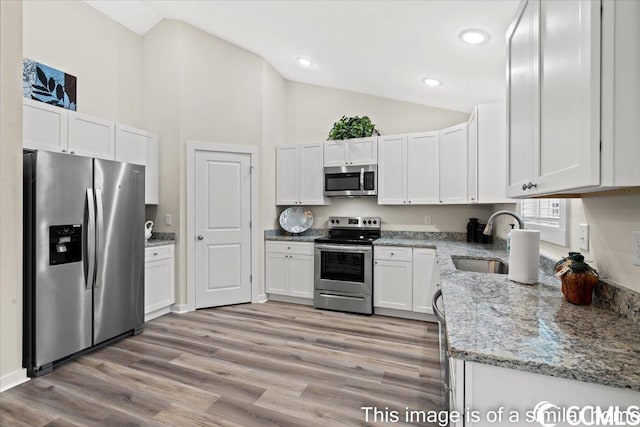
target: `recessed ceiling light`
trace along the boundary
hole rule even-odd
[[[466,30],[461,33],[459,37],[463,42],[474,45],[481,44],[485,43],[489,38],[489,34],[482,30],[473,29],[469,29],[471,30]]]
[[[432,87],[434,87],[442,85],[442,83],[440,80],[433,78],[425,78],[422,80],[425,85]]]
[[[297,60],[297,61],[301,66],[306,67],[311,67],[314,65],[312,61],[307,58],[302,57],[298,57]]]

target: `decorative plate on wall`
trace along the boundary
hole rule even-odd
[[[293,233],[302,233],[310,228],[314,220],[313,214],[311,210],[298,206],[291,207],[282,212],[279,219],[279,223],[284,230]]]

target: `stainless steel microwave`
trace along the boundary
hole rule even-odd
[[[329,167],[324,167],[324,195],[328,197],[350,197],[373,196],[377,196],[377,165],[364,165],[360,166],[351,166]]]

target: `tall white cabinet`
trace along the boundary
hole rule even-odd
[[[637,136],[640,131],[637,116],[640,106],[640,85],[636,79],[640,68],[640,52],[636,43],[640,36],[637,21],[640,11],[639,2],[618,2],[581,0],[551,1],[528,0],[522,2],[508,33],[507,97],[509,166],[507,180],[509,197],[523,197],[577,191],[594,191],[620,186],[640,185],[640,173],[637,163],[640,153]],[[629,111],[635,111],[636,120],[630,117]]]
[[[328,204],[328,200],[324,197],[323,143],[306,143],[304,144],[292,144],[277,146],[276,151],[276,199],[278,205],[323,205]]]

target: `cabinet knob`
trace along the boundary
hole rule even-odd
[[[392,253],[390,253],[391,256],[395,256],[394,255],[393,251]]]
[[[537,183],[529,183],[529,188],[537,188]]]
[[[413,201],[409,200],[408,203],[411,204],[412,202]]]
[[[290,250],[291,249],[288,245],[287,249]]]
[[[526,191],[528,189],[527,184],[528,183],[523,183],[522,188],[523,191]]]
[[[75,154],[75,151],[70,151],[70,154]]]
[[[378,261],[375,261],[374,264],[377,265],[378,263]]]
[[[62,149],[62,152],[65,153],[68,151],[66,149]]]
[[[403,204],[406,204],[406,202],[407,201],[403,200]]]
[[[197,240],[203,240],[204,238],[204,236],[203,235],[199,235],[195,238],[197,238]]]
[[[153,256],[157,256],[158,254],[159,253],[155,252],[154,251]]]

